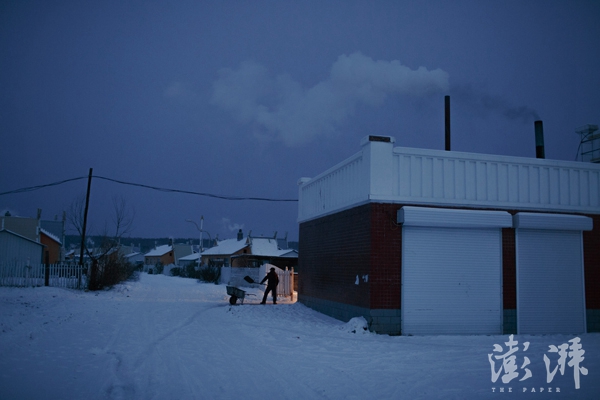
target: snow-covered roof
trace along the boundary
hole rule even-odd
[[[227,240],[220,241],[217,246],[211,248],[204,251],[201,255],[229,255],[233,254],[247,246],[247,240],[242,240],[238,241],[237,239],[225,239]]]
[[[195,253],[185,256],[179,258],[179,261],[194,261],[198,259],[199,258],[199,254],[198,253]]]
[[[203,256],[208,255],[232,255],[250,245],[250,250],[249,254],[258,256],[275,257],[297,257],[298,255],[296,251],[291,249],[280,249],[278,245],[278,240],[274,238],[260,237],[251,237],[243,240],[231,239],[223,240],[216,246],[206,250],[202,253]]]
[[[161,256],[171,251],[172,251],[172,246],[168,245],[161,245],[156,248],[145,254],[145,256]]]
[[[43,228],[40,228],[41,233],[45,234],[47,236],[51,239],[59,244],[62,244],[61,240],[55,235],[47,230]]]
[[[278,256],[281,252],[278,246],[277,240],[273,238],[266,238],[262,237],[258,238],[253,236],[251,239],[251,251],[252,255],[265,256]]]
[[[287,258],[298,258],[298,253],[296,250],[292,249],[289,249],[285,250],[280,250],[280,255],[279,253],[278,257]]]

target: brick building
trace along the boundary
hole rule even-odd
[[[391,334],[491,334],[514,333],[568,333],[600,331],[600,164],[585,163],[394,147],[394,137],[367,136],[363,139],[358,153],[314,178],[302,178],[299,182],[299,268],[302,272],[298,300],[311,308],[345,321],[357,316],[366,317],[372,331]]]

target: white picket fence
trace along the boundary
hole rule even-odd
[[[279,279],[279,283],[277,288],[278,296],[283,296],[288,297],[293,295],[294,289],[294,279],[295,277],[294,272],[294,268],[289,269],[286,266],[285,270],[280,269],[276,268],[276,271]]]
[[[0,286],[23,287],[28,287],[45,286],[60,287],[74,289],[85,289],[87,286],[87,277],[84,272],[88,268],[73,264],[50,264],[47,269],[45,264],[32,264],[25,262],[13,262],[11,263],[0,263]]]

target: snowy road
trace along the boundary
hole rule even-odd
[[[581,377],[581,389],[575,391],[572,367],[547,385],[543,357],[549,345],[567,342],[574,335],[514,336],[518,340],[532,343],[527,351],[533,376],[522,382],[492,382],[488,355],[496,344],[504,345],[509,336],[389,337],[362,331],[354,320],[346,324],[315,312],[301,305],[282,301],[278,304],[229,306],[224,285],[199,284],[196,280],[142,274],[139,282],[128,282],[110,291],[84,293],[54,288],[0,288],[0,399],[258,399],[275,397],[285,399],[361,399],[582,398],[595,398],[600,391],[600,334],[578,335],[586,352],[584,363],[589,374]],[[260,297],[246,297],[246,303],[258,303]]]

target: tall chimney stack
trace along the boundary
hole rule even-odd
[[[543,130],[543,123],[540,119],[534,122],[535,130],[536,153],[536,158],[544,159],[545,157],[544,139]]]
[[[450,96],[446,94],[445,99],[445,150],[450,152],[451,148],[451,142],[450,121]]]

